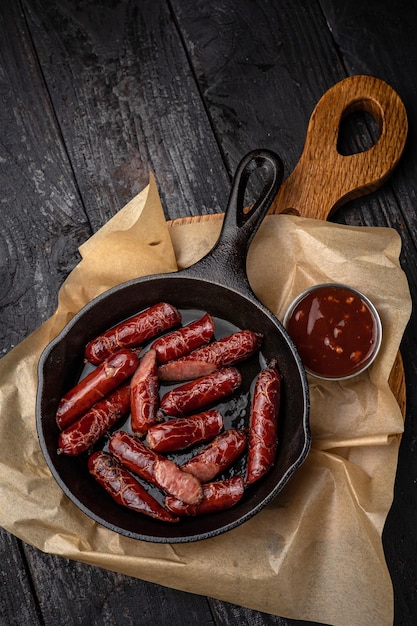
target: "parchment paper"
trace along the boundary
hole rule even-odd
[[[52,478],[38,444],[35,421],[37,365],[41,351],[82,305],[109,287],[134,277],[183,268],[201,257],[216,241],[221,220],[167,227],[152,175],[149,185],[81,248],[82,260],[61,287],[56,314],[0,361],[0,523],[2,527],[38,549],[185,591],[197,593],[289,618],[317,621],[340,626],[390,625],[393,621],[393,591],[382,548],[381,534],[392,500],[399,445],[404,417],[387,383],[412,306],[406,279],[399,265],[400,236],[392,229],[347,227],[288,215],[267,216],[255,238],[248,255],[248,276],[255,293],[281,320],[291,299],[311,284],[328,281],[344,282],[358,288],[371,298],[381,314],[384,332],[381,354],[368,372],[343,384],[310,379],[312,446],[310,454],[280,495],[258,515],[238,528],[215,538],[189,544],[162,545],[132,540],[96,525],[69,501]]]

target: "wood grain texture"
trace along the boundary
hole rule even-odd
[[[97,230],[128,201],[147,184],[150,170],[155,174],[164,208],[168,217],[179,211],[185,214],[218,210],[225,202],[229,182],[225,174],[221,157],[181,42],[171,17],[167,3],[163,0],[123,0],[116,2],[87,3],[80,1],[24,0],[25,13],[72,166],[93,230]]]
[[[67,274],[78,263],[77,247],[91,232],[83,210],[54,114],[24,19],[16,3],[3,3],[0,12],[3,33],[0,48],[0,117],[1,121],[0,166],[1,207],[0,214],[0,356],[4,354],[47,319],[55,307],[57,290]]]
[[[275,2],[271,0],[244,2],[225,0],[219,3],[212,0],[172,0],[172,4],[208,111],[213,121],[213,127],[224,154],[230,176],[234,172],[242,156],[254,148],[272,149],[282,157],[287,177],[300,157],[306,133],[307,123],[313,108],[325,91],[334,83],[347,76],[336,51],[319,2]]]
[[[39,608],[45,624],[54,625],[71,626],[75,624],[99,624],[103,626],[158,626],[164,623],[167,615],[171,616],[174,623],[181,623],[185,626],[210,626],[214,624],[207,600],[203,597],[189,594],[90,566],[51,555],[41,553],[26,545],[25,552],[35,588],[39,590],[48,590],[48,593],[41,593],[39,599]],[[61,575],[51,576],[51,572],[61,572]]]
[[[32,583],[28,574],[26,561],[21,550],[20,542],[10,534],[0,528],[0,553],[2,557],[0,563],[0,578],[1,582],[0,595],[0,625],[5,626],[13,625],[35,626],[39,624],[41,619],[36,597],[33,591]]]

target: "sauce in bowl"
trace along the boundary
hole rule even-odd
[[[305,367],[308,372],[318,377],[331,380],[348,378],[361,372],[372,363],[379,349],[382,335],[380,318],[373,304],[363,294],[348,286],[333,283],[314,286],[298,296],[290,306],[284,320],[284,325],[295,344]]]

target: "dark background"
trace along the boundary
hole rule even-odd
[[[396,228],[404,241],[401,259],[415,301],[417,293],[416,255],[417,71],[416,31],[417,4],[409,1],[261,0],[1,0],[0,19],[0,355],[6,354],[54,312],[58,289],[79,259],[77,248],[147,184],[150,170],[155,174],[167,219],[224,210],[233,172],[244,153],[259,147],[274,149],[282,156],[287,177],[300,158],[310,114],[325,90],[348,75],[368,74],[384,79],[400,94],[409,115],[409,134],[406,148],[396,172],[379,191],[344,205],[330,219],[353,225],[388,226]],[[0,624],[34,625],[105,624],[292,624],[296,622],[162,587],[42,553],[1,530],[0,535]],[[395,625],[417,623],[416,523],[417,519],[416,319],[413,313],[401,347],[406,377],[407,407],[404,437],[401,446],[394,500],[384,531],[384,548],[395,591]],[[348,133],[347,149],[368,146],[375,127],[366,116],[359,117]]]

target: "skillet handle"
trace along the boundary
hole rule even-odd
[[[241,161],[238,166],[233,179],[231,191],[220,234],[216,243],[210,251],[201,259],[184,271],[189,274],[234,288],[240,291],[250,291],[246,270],[246,258],[251,243],[274,199],[282,182],[284,169],[282,161],[278,155],[271,151],[263,149],[258,149],[248,153]],[[245,197],[250,177],[258,170],[263,170],[264,184],[263,188],[253,205],[248,207],[245,203]]]

